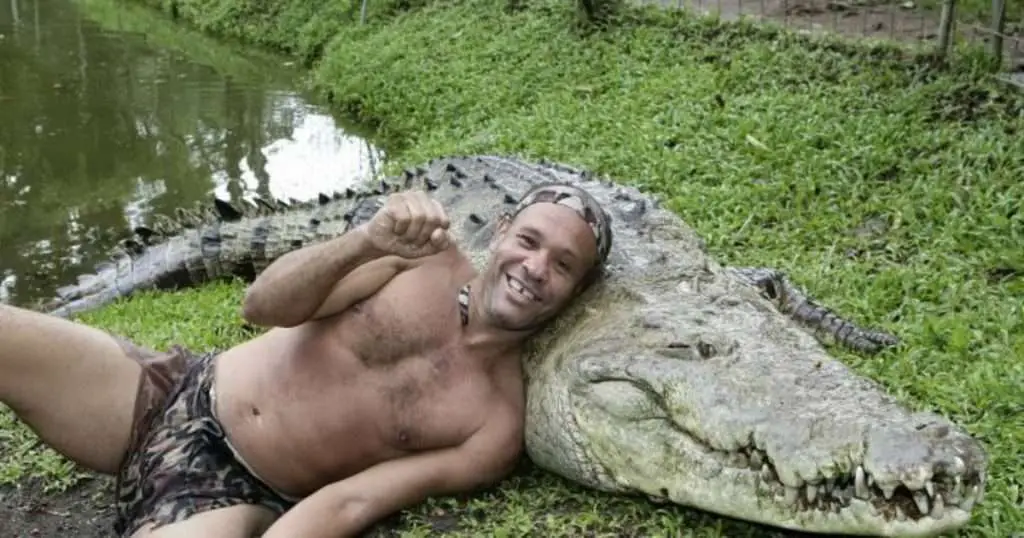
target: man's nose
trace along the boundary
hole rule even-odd
[[[548,266],[546,256],[540,253],[537,253],[528,257],[523,260],[523,265],[526,273],[529,278],[535,281],[542,282],[546,280],[548,275]]]

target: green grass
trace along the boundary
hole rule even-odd
[[[175,3],[178,15],[206,30],[291,52],[312,63],[312,84],[329,95],[335,107],[375,126],[391,150],[392,169],[445,154],[494,152],[567,161],[657,193],[707,240],[710,250],[725,263],[778,266],[843,315],[897,332],[906,342],[901,349],[869,359],[835,351],[856,370],[879,381],[911,408],[935,410],[962,424],[985,444],[991,456],[989,491],[964,536],[1004,537],[1024,527],[1024,463],[1019,455],[1024,442],[1024,216],[1018,207],[1024,196],[1024,101],[993,80],[968,52],[955,71],[929,67],[928,62],[885,47],[865,48],[830,40],[811,40],[744,25],[725,25],[651,11],[634,12],[615,29],[586,36],[574,28],[574,10],[564,1],[536,0],[526,12],[504,13],[496,1],[411,2],[428,6],[402,13],[393,3],[375,3],[374,24],[358,28],[346,2],[280,1],[262,11],[256,0],[152,0]],[[489,493],[457,499],[441,499],[403,513],[398,523],[405,536],[422,536],[450,519],[459,523],[462,535],[764,536],[765,530],[692,512],[587,491],[529,468]],[[179,341],[194,347],[227,345],[244,339],[237,316],[240,285],[176,294],[148,295],[86,317],[86,321],[154,346]],[[25,450],[0,466],[0,480],[38,474],[60,482],[70,470],[54,458]],[[16,428],[4,428],[18,439],[28,439]]]

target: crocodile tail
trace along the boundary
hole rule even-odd
[[[151,246],[140,252],[127,252],[108,263],[98,266],[96,274],[79,277],[79,284],[58,290],[58,297],[42,305],[40,310],[55,316],[64,317],[105,306],[120,298],[141,291],[152,289],[174,289],[190,285],[194,278],[188,267],[196,263],[188,256],[180,255],[190,249],[181,244],[187,240],[179,235],[164,243]],[[199,257],[199,252],[192,252],[191,257]],[[172,263],[177,258],[181,263]]]
[[[111,256],[111,260],[98,265],[93,273],[79,276],[76,284],[58,288],[55,298],[37,305],[36,310],[64,316],[100,307],[139,291],[150,290],[171,290],[197,286],[211,281],[236,277],[250,282],[278,256],[312,242],[341,235],[341,214],[362,194],[350,189],[343,193],[321,194],[309,202],[262,198],[235,204],[216,198],[212,204],[198,204],[191,209],[178,208],[174,217],[154,214],[149,225],[136,227],[133,236],[122,241]]]

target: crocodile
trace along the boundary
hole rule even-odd
[[[562,182],[583,187],[601,202],[612,218],[615,243],[604,274],[578,301],[532,340],[523,359],[527,378],[526,454],[537,466],[586,487],[617,494],[635,495],[756,523],[803,532],[878,536],[933,536],[965,526],[986,489],[988,457],[981,443],[959,426],[936,413],[914,411],[827,353],[830,344],[872,354],[899,344],[899,339],[885,331],[864,329],[817,303],[778,269],[723,266],[709,256],[703,239],[655,197],[567,164],[490,155],[439,158],[370,184],[305,203],[263,202],[242,207],[219,200],[203,212],[182,211],[177,222],[136,229],[122,256],[63,292],[47,309],[53,315],[70,316],[145,289],[170,289],[201,284],[217,278],[251,279],[281,254],[343,233],[372,217],[390,191],[414,188],[426,190],[448,210],[457,243],[478,268],[484,265],[498,216],[512,208],[522,194],[539,183]]]

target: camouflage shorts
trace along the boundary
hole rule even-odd
[[[117,478],[115,530],[118,536],[128,537],[147,524],[157,527],[184,520],[193,515],[214,509],[244,504],[263,506],[280,515],[293,505],[257,479],[235,458],[213,413],[210,394],[215,353],[195,355],[178,346],[166,353],[156,353],[121,342],[127,353],[144,367],[139,385],[130,444]]]

